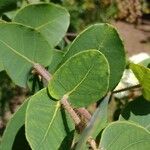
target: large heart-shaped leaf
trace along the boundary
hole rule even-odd
[[[109,89],[112,90],[118,83],[119,82],[123,72],[125,68],[125,64],[126,64],[124,47],[122,42],[116,30],[111,25],[105,24],[96,24],[94,25],[93,25],[84,30],[81,34],[78,35],[71,45],[66,54],[63,61],[66,61],[68,58],[81,51],[91,49],[96,49],[100,51],[104,54],[108,61],[110,66],[110,82]]]
[[[49,65],[51,61],[52,55],[52,51],[50,46],[40,33],[31,28],[19,24],[11,23],[0,23],[0,58],[2,61],[4,69],[6,70],[8,74],[16,84],[17,84],[24,87],[26,86],[27,76],[31,68],[34,64],[35,63],[39,63],[45,66]]]
[[[28,102],[28,100],[26,100],[16,113],[15,113],[9,122],[5,130],[2,140],[0,147],[1,150],[12,150],[12,149],[14,142],[16,136],[19,130],[25,123],[25,114]]]
[[[142,87],[142,89],[143,95],[146,100],[150,101],[150,69],[138,64],[134,64],[132,63],[131,62],[130,67],[135,75],[136,77],[139,81]]]
[[[66,95],[68,96],[68,100],[75,106],[77,107],[86,106],[94,102],[95,102],[101,98],[105,95],[108,89],[109,71],[109,66],[107,61],[104,55],[98,51],[96,50],[87,50],[89,51],[84,51],[79,53],[75,55],[69,59],[55,72],[51,81],[50,80],[49,88],[49,92],[52,97],[58,100],[62,98],[65,94]]]
[[[49,4],[45,3],[38,3],[40,4],[35,4],[29,5],[20,10],[17,14],[14,19],[15,22],[18,22],[32,27],[42,33],[42,34],[47,40],[50,44],[51,46],[55,46],[60,42],[62,38],[65,34],[68,28],[69,24],[69,14],[67,11],[67,10],[60,6],[50,3]]]
[[[74,128],[73,122],[70,119],[66,113],[60,106],[60,102],[51,100],[47,92],[47,89],[43,89],[37,93],[33,96],[31,98],[28,105],[26,115],[26,120],[25,124],[26,134],[27,139],[32,149],[33,150],[58,150],[59,148],[68,150],[70,148],[72,140],[72,135]]]
[[[116,123],[112,123],[103,131],[101,140],[100,144],[100,148],[106,150],[149,150],[150,148],[150,132],[142,127],[128,122],[114,122]]]
[[[148,130],[150,131],[150,102],[146,100],[141,96],[136,99],[130,102],[124,109],[120,117],[119,116],[119,120],[126,120],[137,123],[144,127]]]
[[[76,150],[85,150],[87,145],[86,146],[86,142],[87,142],[89,137],[92,137],[94,139],[97,137],[102,130],[107,124],[108,118],[107,114],[108,108],[108,102],[110,98],[110,95],[108,95],[108,96],[104,98],[102,102],[101,101],[100,105],[95,112],[92,117],[86,128],[84,129],[79,139],[78,143],[76,147]]]

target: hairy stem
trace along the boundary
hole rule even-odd
[[[87,142],[88,144],[89,142],[89,146],[90,145],[92,150],[98,150],[97,147],[95,140],[91,138],[89,138]]]
[[[91,117],[91,114],[84,108],[80,108],[76,109],[76,110],[78,114],[83,116],[83,117],[89,121],[90,121]]]
[[[64,95],[62,99],[61,98],[60,102],[62,105],[67,111],[70,115],[74,121],[76,125],[79,125],[81,121],[77,114],[76,113],[71,106],[67,100],[68,96]]]
[[[66,36],[71,37],[76,37],[77,35],[77,33],[67,33]]]
[[[39,64],[37,63],[35,64],[34,64],[33,68],[35,69],[37,73],[43,77],[47,82],[51,80],[51,76],[49,72],[43,67]]]

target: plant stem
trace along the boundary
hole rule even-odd
[[[77,125],[78,126],[79,125],[81,121],[77,114],[76,113],[71,106],[67,100],[67,96],[65,94],[62,99],[60,101],[61,105],[65,108],[72,118],[74,121],[76,126]],[[48,83],[52,78],[50,74],[44,67],[39,64],[36,63],[36,65],[35,63],[33,67],[37,72],[40,76],[42,76]]]
[[[83,117],[86,118],[89,122],[91,118],[91,114],[84,108],[79,108],[77,109],[76,110],[79,115],[85,116]]]
[[[64,39],[67,44],[70,44],[71,41],[66,37],[68,36],[65,36]]]
[[[137,85],[125,88],[118,90],[112,92],[113,94],[125,91],[137,88],[140,88],[141,87],[140,84]]]
[[[45,80],[49,82],[51,79],[52,78],[50,74],[45,68],[40,65],[41,64],[35,63],[37,64],[34,64],[33,68],[35,69],[38,74],[42,76]]]
[[[81,121],[77,114],[76,113],[71,106],[67,100],[68,96],[66,95],[64,95],[62,99],[61,98],[60,102],[62,105],[67,111],[71,116],[77,126],[79,125]]]
[[[67,33],[66,36],[72,37],[76,37],[78,35],[75,33]]]
[[[91,145],[92,150],[98,150],[96,144],[95,140],[91,138],[89,138],[87,142],[88,144],[89,142],[90,147]]]

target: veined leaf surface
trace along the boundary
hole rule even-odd
[[[132,123],[126,122],[125,121],[123,122],[119,121],[121,122],[116,122],[112,123],[103,131],[100,144],[100,148],[106,150],[149,150],[150,146],[150,132],[142,127]]]
[[[69,150],[71,145],[72,139],[72,133],[74,129],[74,126],[72,121],[62,108],[60,106],[60,102],[51,100],[47,92],[46,88],[40,91],[33,96],[31,98],[27,108],[26,115],[26,120],[25,124],[26,134],[27,139],[32,149],[33,150],[57,150],[61,147],[63,149]]]
[[[49,92],[52,97],[58,100],[59,100],[65,95],[69,96],[68,97],[69,102],[70,101],[73,106],[79,107],[83,106],[84,107],[94,102],[95,102],[101,98],[105,95],[108,89],[109,75],[109,66],[107,61],[104,55],[98,51],[96,50],[87,50],[89,51],[84,51],[77,54],[72,57],[61,66],[54,74],[52,79],[49,84]]]
[[[28,5],[22,9],[18,12],[14,19],[15,22],[18,22],[32,27],[39,31],[47,40],[50,44],[53,47],[57,45],[61,40],[65,34],[68,28],[70,20],[70,18],[69,14],[66,9],[60,6],[50,3],[49,4],[45,3],[38,3],[40,4],[36,4]]]
[[[42,35],[33,29],[19,24],[13,23],[2,23],[1,21],[0,26],[0,58],[3,66],[6,71],[13,81],[20,86],[25,87],[26,87],[27,77],[28,74],[30,70],[34,63],[38,63],[44,66],[46,66],[50,64],[52,56],[52,50],[50,46],[46,40],[44,39]]]

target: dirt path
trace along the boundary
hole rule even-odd
[[[118,30],[124,42],[126,51],[128,56],[133,56],[131,55],[136,54],[142,52],[146,52],[150,54],[150,25],[142,26],[134,27],[136,26],[127,23],[121,22],[117,22],[113,23],[113,24]]]

